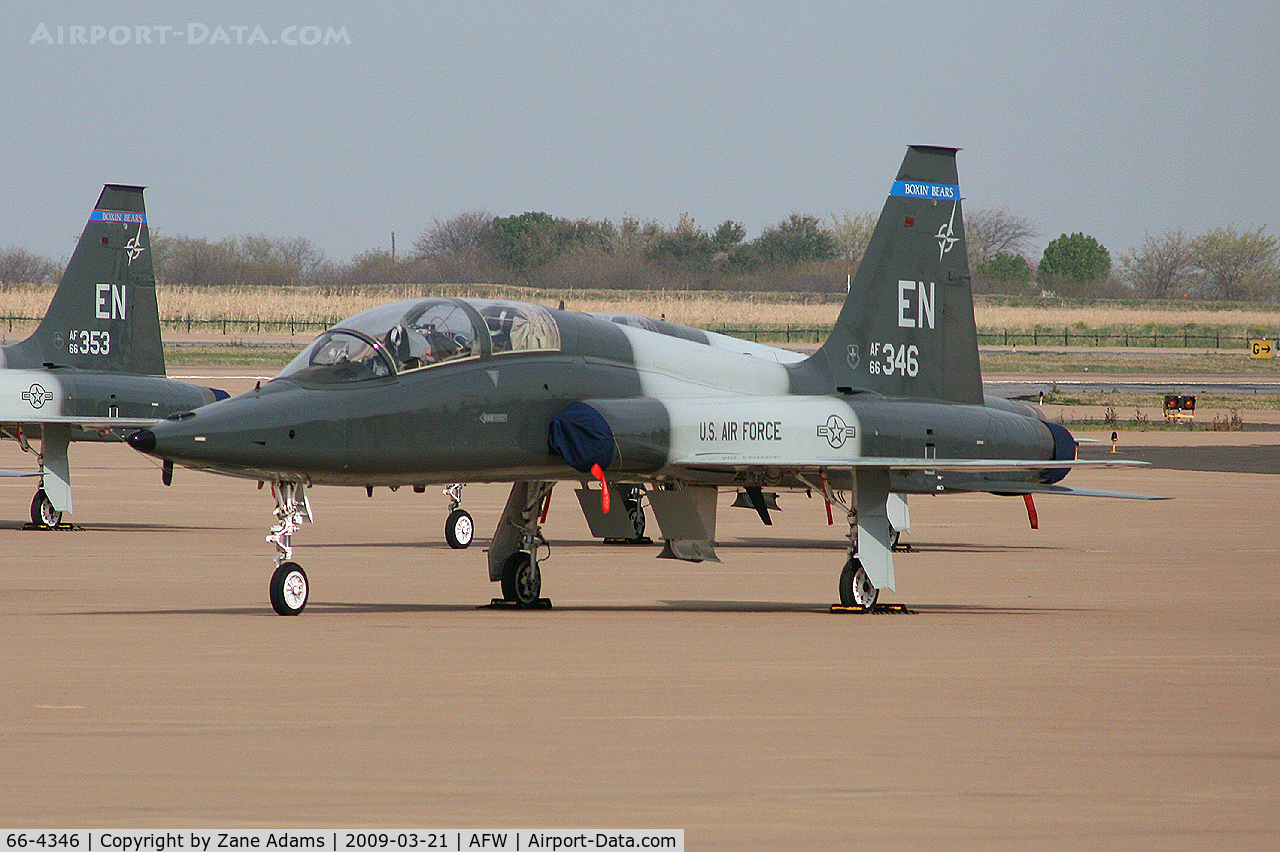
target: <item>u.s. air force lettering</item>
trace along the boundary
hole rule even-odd
[[[724,421],[718,424],[714,421],[704,421],[699,424],[700,440],[705,442],[716,441],[781,441],[781,421]]]

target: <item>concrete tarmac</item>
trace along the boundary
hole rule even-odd
[[[274,501],[254,483],[181,470],[165,489],[157,465],[121,445],[73,445],[77,532],[24,531],[31,480],[14,480],[4,489],[0,583],[0,826],[69,828],[238,827],[685,828],[687,849],[1259,849],[1280,847],[1280,588],[1274,476],[1243,472],[1165,470],[1073,472],[1068,485],[1171,495],[1164,503],[1040,497],[1040,531],[1030,530],[1021,499],[984,495],[911,498],[913,552],[895,556],[898,590],[882,594],[915,614],[832,615],[845,530],[828,526],[820,499],[784,493],[772,528],[721,495],[719,564],[655,560],[658,546],[609,547],[591,540],[568,485],[557,487],[545,530],[553,546],[542,572],[551,611],[479,610],[499,590],[487,580],[483,552],[506,497],[504,486],[467,486],[464,497],[481,534],[470,550],[451,551],[442,538],[446,501],[438,492],[313,488],[315,522],[298,533],[296,557],[312,578],[311,602],[300,618],[275,617],[266,598],[273,549],[264,541]],[[1280,442],[1280,433],[1123,433],[1121,451],[1179,443],[1189,453]]]

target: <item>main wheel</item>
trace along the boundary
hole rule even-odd
[[[504,600],[513,601],[523,606],[534,606],[539,599],[541,586],[540,570],[528,552],[520,551],[509,557],[504,565],[501,582]]]
[[[275,569],[270,584],[270,598],[273,609],[278,615],[297,615],[302,612],[307,603],[309,588],[307,577],[301,566],[294,562],[284,562]]]
[[[868,611],[875,605],[879,591],[872,583],[861,563],[856,557],[850,557],[841,573],[839,584],[840,601],[843,606],[861,606]]]
[[[474,525],[472,517],[465,509],[456,508],[449,513],[445,523],[445,538],[450,547],[456,549],[464,549],[470,545],[474,536]]]
[[[63,513],[55,508],[43,489],[39,489],[35,494],[31,506],[31,518],[33,524],[50,528],[57,527],[62,521]]]
[[[634,529],[634,539],[643,539],[646,525],[646,518],[640,499],[644,492],[641,487],[632,487],[622,502]]]

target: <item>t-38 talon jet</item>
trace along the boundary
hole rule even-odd
[[[312,514],[305,487],[317,483],[368,487],[467,482],[514,483],[488,552],[489,578],[500,583],[505,600],[533,606],[539,601],[542,511],[555,481],[600,479],[601,488],[584,488],[583,507],[607,517],[614,485],[643,484],[670,558],[713,560],[717,488],[734,487],[762,505],[763,488],[811,488],[846,510],[849,545],[838,583],[842,603],[871,608],[881,588],[894,588],[889,511],[890,495],[977,491],[1005,494],[1084,493],[1058,484],[1070,467],[1110,463],[1077,461],[1073,436],[1030,406],[983,396],[954,149],[912,146],[906,155],[831,336],[811,358],[778,356],[778,350],[651,321],[622,321],[507,301],[430,298],[403,301],[364,311],[323,333],[274,379],[255,391],[170,418],[128,437],[134,448],[178,465],[271,482],[276,502],[272,540],[278,551],[270,598],[277,613],[297,614],[308,600],[307,574],[292,559],[292,535]]]
[[[0,348],[0,436],[17,441],[24,451],[36,452],[40,473],[5,470],[1,476],[40,476],[40,485],[31,504],[31,522],[37,527],[56,527],[72,509],[68,448],[70,441],[122,440],[124,435],[170,414],[227,397],[226,393],[166,378],[148,230],[142,187],[105,185],[42,321],[28,340]],[[40,450],[34,450],[29,441],[39,438]]]

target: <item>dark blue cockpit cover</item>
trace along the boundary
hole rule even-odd
[[[1071,460],[1077,457],[1077,444],[1074,438],[1066,428],[1051,421],[1044,421],[1054,438],[1054,460]],[[1041,478],[1043,482],[1050,484],[1055,483],[1063,479],[1069,473],[1069,468],[1054,468],[1043,471]]]
[[[552,450],[560,454],[571,467],[583,473],[589,472],[593,464],[599,464],[602,469],[607,469],[613,460],[614,452],[614,438],[611,428],[600,413],[590,406],[577,401],[552,418],[549,433],[549,445]]]

